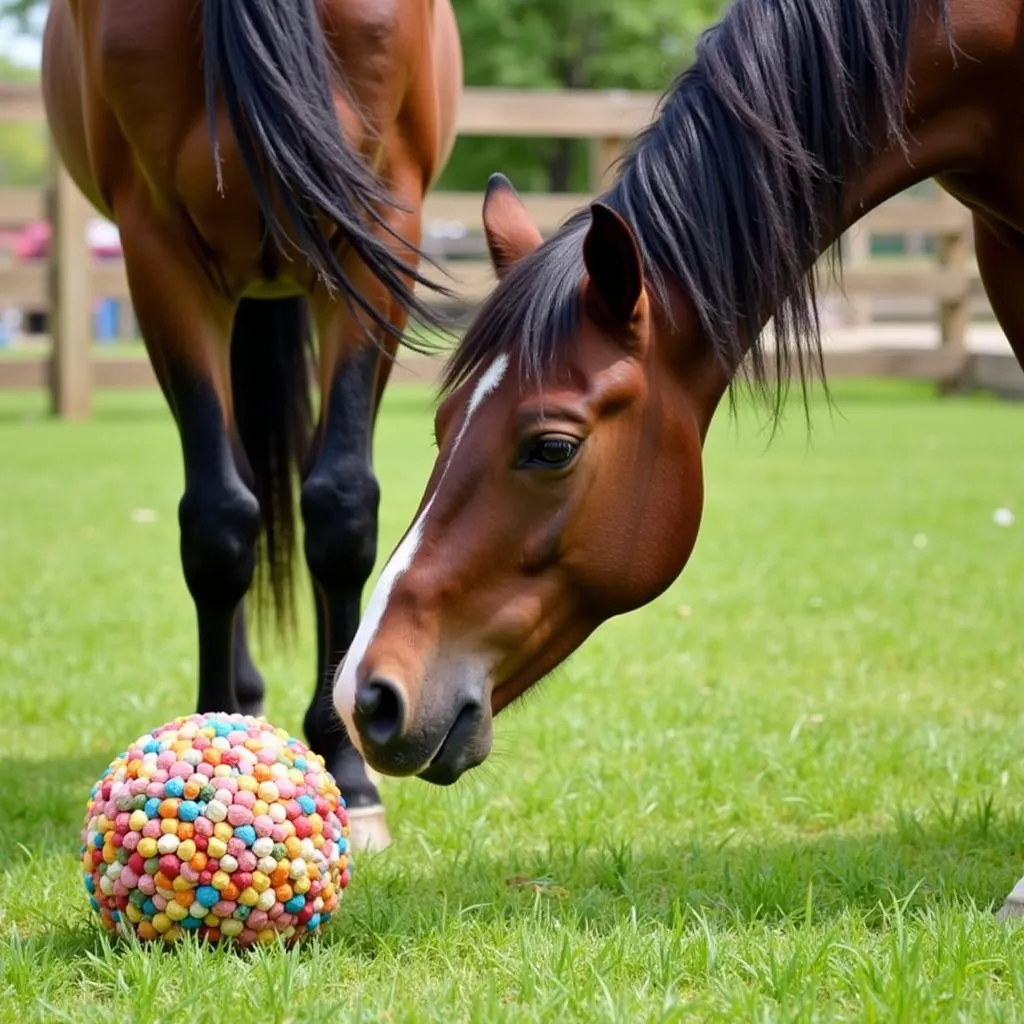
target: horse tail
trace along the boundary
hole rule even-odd
[[[204,0],[202,22],[205,95],[219,187],[223,188],[217,122],[218,91],[223,103],[271,240],[306,257],[329,291],[340,294],[365,322],[364,316],[380,329],[399,335],[388,319],[358,292],[335,253],[339,241],[344,239],[408,314],[423,323],[438,324],[441,317],[415,294],[416,282],[445,295],[449,290],[423,277],[416,265],[405,262],[392,247],[396,241],[419,260],[424,254],[390,227],[383,216],[386,208],[399,206],[361,155],[345,141],[334,103],[334,89],[347,89],[341,70],[330,55],[318,16],[319,0]]]
[[[304,296],[264,300],[244,298],[237,307],[231,341],[231,379],[238,436],[248,465],[250,484],[261,508],[262,530],[259,542],[255,595],[261,612],[269,589],[277,627],[281,630],[293,612],[292,594],[293,568],[296,545],[296,507],[292,485],[306,458],[312,432],[311,316]]]

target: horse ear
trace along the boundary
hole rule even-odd
[[[496,275],[501,278],[512,265],[529,254],[540,245],[543,239],[516,191],[509,180],[502,174],[492,174],[488,181],[483,206],[483,221],[488,247]]]
[[[632,321],[642,296],[644,279],[641,256],[634,234],[624,219],[615,211],[603,203],[594,201],[590,206],[591,222],[583,243],[583,261],[589,277],[585,297],[596,306],[596,313],[602,314],[616,326],[625,326]]]

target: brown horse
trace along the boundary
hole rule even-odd
[[[977,254],[990,300],[1019,358],[1024,357],[1024,120],[1018,99],[1024,89],[1024,4],[1018,0],[738,0],[702,39],[696,61],[673,85],[652,125],[632,142],[610,190],[544,242],[508,182],[496,175],[484,201],[484,224],[499,285],[478,313],[448,367],[446,395],[435,416],[439,454],[415,520],[387,564],[335,686],[335,705],[370,764],[382,772],[449,784],[489,755],[493,717],[566,658],[602,621],[652,601],[680,574],[694,546],[702,513],[702,447],[713,416],[741,371],[773,401],[781,402],[787,382],[822,368],[812,268],[861,214],[916,182],[932,177],[973,211]],[[774,352],[760,339],[771,322]]]
[[[148,352],[181,436],[185,483],[179,510],[182,566],[198,619],[198,710],[261,711],[265,686],[247,650],[243,603],[262,552],[279,623],[287,624],[294,537],[293,475],[300,472],[305,556],[314,582],[318,629],[318,676],[304,728],[312,747],[324,756],[348,802],[356,846],[384,845],[389,841],[379,794],[330,703],[333,669],[356,633],[362,588],[375,562],[379,492],[371,462],[372,428],[393,355],[410,314],[430,320],[429,310],[416,295],[422,201],[452,151],[461,78],[461,44],[448,0],[52,0],[44,41],[43,78],[46,109],[59,155],[84,195],[119,226],[131,296]],[[310,349],[315,332],[320,404],[314,429]]]

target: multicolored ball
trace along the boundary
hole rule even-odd
[[[82,836],[82,862],[88,899],[107,930],[124,934],[134,932],[140,939],[172,941],[191,931],[212,941],[229,940],[244,946],[284,939],[292,943],[320,930],[329,920],[350,880],[346,805],[322,758],[285,732],[249,715],[215,713],[181,717],[139,738],[107,768],[90,793]]]

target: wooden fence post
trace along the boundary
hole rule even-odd
[[[871,231],[866,223],[856,223],[845,232],[839,243],[844,247],[843,256],[844,269],[854,270],[858,268],[864,268],[871,260]],[[846,296],[844,321],[848,327],[861,327],[868,326],[872,320],[873,305],[870,295],[855,294]]]
[[[970,320],[970,307],[966,277],[970,245],[969,230],[962,230],[955,233],[940,235],[938,241],[938,253],[939,265],[943,270],[955,272],[963,282],[962,294],[940,303],[939,318],[941,345],[948,349],[964,349],[966,344],[966,333]]]
[[[591,159],[590,182],[592,192],[598,194],[608,190],[614,182],[617,171],[616,162],[623,153],[627,144],[627,140],[622,138],[598,138],[591,141]]]
[[[91,207],[75,185],[51,146],[51,186],[47,204],[51,229],[48,284],[49,292],[49,324],[52,343],[50,382],[51,412],[62,419],[87,420],[91,414],[92,364],[92,321],[89,283],[91,264],[86,238],[86,228]]]
[[[969,374],[970,361],[966,349],[966,335],[970,320],[970,303],[967,273],[972,235],[969,223],[957,230],[939,235],[937,240],[938,262],[942,271],[954,274],[961,286],[957,296],[939,302],[939,317],[940,347],[945,351],[959,353],[958,368],[951,377],[938,381],[939,394],[948,394],[960,390]],[[955,200],[944,193],[941,202],[952,204]]]

